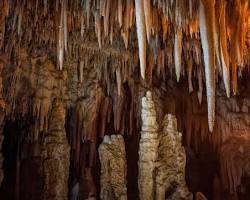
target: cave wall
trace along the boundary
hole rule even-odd
[[[6,110],[4,114],[8,120],[15,121],[22,119],[32,121],[23,136],[24,144],[23,151],[28,148],[34,155],[37,150],[37,143],[41,142],[49,130],[50,119],[54,100],[59,98],[66,110],[65,125],[68,142],[70,146],[70,183],[75,177],[79,182],[80,188],[87,188],[80,192],[85,196],[91,191],[99,191],[99,180],[98,175],[100,167],[97,149],[104,135],[108,133],[122,134],[128,140],[139,134],[141,129],[141,119],[140,114],[141,106],[140,101],[149,86],[140,80],[132,79],[122,82],[121,86],[117,82],[117,73],[104,66],[105,71],[99,71],[96,65],[106,63],[110,66],[116,66],[121,57],[112,56],[95,49],[85,57],[85,65],[74,62],[67,63],[63,71],[58,71],[52,61],[43,53],[31,55],[25,49],[21,49],[18,58],[18,66],[6,60],[2,60],[3,98],[6,103]],[[192,192],[201,191],[212,198],[212,187],[215,175],[219,176],[221,182],[224,177],[220,177],[219,161],[221,145],[234,135],[248,135],[249,129],[249,80],[247,75],[242,78],[239,87],[240,96],[227,98],[223,87],[218,79],[216,111],[216,121],[214,133],[208,132],[206,100],[203,96],[202,104],[199,104],[199,98],[195,92],[190,93],[187,89],[188,81],[184,79],[178,84],[170,78],[165,81],[153,79],[151,85],[153,99],[156,105],[157,121],[161,123],[166,113],[171,113],[176,115],[178,122],[178,130],[183,131],[183,143],[191,152],[191,156],[187,152],[187,182]],[[198,88],[198,80],[193,80],[194,89]],[[37,156],[30,156],[27,161],[31,163],[32,157],[37,160]],[[190,164],[188,160],[192,159],[194,153],[195,161]],[[40,161],[35,161],[35,165],[31,164],[26,166],[36,166]],[[207,178],[207,183],[202,182],[202,178]],[[85,181],[78,180],[90,180],[87,187]],[[226,194],[231,192],[225,188]],[[27,160],[27,154],[22,159]],[[121,87],[119,94],[117,87]],[[26,164],[23,164],[21,168],[25,168]],[[21,191],[21,195],[27,195]],[[106,73],[101,75],[98,73]]]
[[[142,6],[136,1],[118,1],[113,4],[108,0],[103,4],[98,1],[85,1],[83,6],[77,1],[61,1],[15,1],[1,0],[0,7],[4,12],[0,17],[0,146],[4,153],[8,148],[2,149],[3,135],[9,135],[3,146],[15,140],[18,148],[9,153],[13,158],[13,169],[8,169],[8,158],[5,162],[0,152],[0,184],[5,171],[13,170],[13,181],[7,187],[8,177],[2,182],[1,195],[11,190],[16,198],[24,199],[51,198],[43,195],[51,194],[52,198],[63,198],[72,197],[77,189],[81,199],[99,197],[100,191],[101,163],[97,151],[105,135],[121,134],[124,138],[127,162],[127,183],[128,198],[137,199],[141,190],[136,184],[141,172],[138,168],[140,133],[143,125],[141,117],[141,98],[151,89],[159,131],[164,129],[162,122],[166,113],[175,115],[178,122],[178,130],[184,134],[182,142],[186,149],[187,160],[186,177],[188,187],[191,192],[201,191],[210,199],[235,198],[242,199],[247,198],[249,181],[249,146],[250,108],[249,50],[250,39],[248,1],[228,1],[225,7],[225,1],[195,1],[170,1],[154,1],[154,5],[148,4],[147,12],[152,11],[152,25],[147,14],[144,25],[142,12],[136,12]],[[57,118],[61,135],[57,135],[52,125],[58,126],[53,121],[55,102],[61,102],[64,112]],[[51,170],[43,165],[51,151],[52,158],[52,167],[60,165],[60,158],[65,159],[63,167]],[[48,186],[52,183],[58,181],[62,182],[59,195]],[[220,55],[213,40],[217,40],[214,32],[220,35]],[[226,66],[217,64],[218,58],[227,60]],[[211,61],[211,73],[207,72],[209,68],[207,61]],[[56,152],[57,144],[64,152]],[[228,74],[233,78],[232,83],[227,79]],[[210,39],[202,28],[207,28]],[[220,13],[221,21],[214,16]],[[10,128],[10,124],[15,124],[16,129]],[[59,177],[59,172],[63,173],[65,177]],[[210,12],[202,12],[203,7]],[[230,97],[230,87],[234,96]],[[70,184],[67,189],[66,178]],[[209,49],[203,48],[208,43]],[[232,14],[233,19],[226,17]],[[201,59],[205,54],[206,60]],[[211,133],[214,119],[215,124]],[[223,29],[228,28],[228,33]]]

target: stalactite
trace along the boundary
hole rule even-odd
[[[102,44],[102,36],[101,38],[102,33],[101,22],[101,17],[99,13],[97,12],[95,12],[95,30],[98,40],[99,48],[101,48]]]
[[[66,3],[67,1],[65,0],[63,4],[63,28],[64,34],[63,32],[64,36],[64,49],[66,53],[67,51],[68,39],[68,35],[67,20],[67,3]]]
[[[210,1],[206,0],[200,0],[199,11],[199,16],[200,30],[202,47],[205,66],[205,71],[206,87],[207,97],[208,113],[208,117],[209,131],[212,132],[213,130],[215,114],[215,92],[216,88],[215,81],[215,51],[214,42],[215,20],[215,12],[214,5],[215,7],[215,2],[214,0]]]
[[[122,81],[120,68],[118,67],[115,72],[116,72],[116,75],[117,87],[118,94],[120,97],[121,93]]]
[[[226,13],[225,15],[226,8],[225,1],[221,1],[221,7],[220,5],[221,12],[219,18],[219,28],[220,46],[220,55],[222,67],[223,75],[223,79],[226,91],[227,97],[230,97],[230,75],[229,60],[228,56],[227,39],[226,20]]]
[[[178,83],[180,79],[182,60],[182,30],[178,29],[175,35],[174,50],[174,54],[175,68],[177,81]]]
[[[59,29],[58,38],[58,56],[57,54],[58,58],[58,62],[59,70],[62,70],[64,57],[64,39],[63,24],[63,4],[61,8],[60,21]]]
[[[150,41],[151,31],[152,22],[151,19],[152,21],[151,10],[151,0],[143,0],[142,3],[144,7],[145,19],[146,31],[147,39],[148,43]]]
[[[231,40],[230,53],[232,69],[232,86],[233,94],[236,95],[238,91],[238,64],[240,63],[238,63],[240,55],[239,54],[239,40],[239,30],[240,26],[238,22],[240,19],[241,5],[240,1],[235,1],[233,3],[235,7],[232,14],[233,15],[233,19],[231,23]]]
[[[111,4],[111,0],[106,0],[106,7],[104,13],[105,11],[104,18],[104,36],[107,37],[109,33],[110,19],[110,14]]]
[[[135,0],[135,4],[136,22],[137,36],[139,52],[140,64],[140,70],[141,76],[144,80],[145,79],[146,61],[146,30],[144,13],[143,0]]]
[[[23,5],[19,6],[19,12],[18,19],[18,23],[17,32],[20,37],[21,31],[22,22],[23,12],[23,6],[21,6]]]
[[[118,14],[118,20],[120,28],[122,27],[123,23],[123,0],[118,0],[118,12],[117,10]]]
[[[86,13],[87,17],[87,27],[89,27],[90,21],[90,10],[91,0],[86,0],[86,11],[87,15]]]
[[[188,60],[187,62],[188,72],[188,77],[189,89],[189,93],[193,92],[192,76],[193,70],[193,65],[192,60]]]
[[[197,94],[198,95],[198,99],[200,104],[202,103],[203,89],[203,80],[202,76],[203,78],[201,66],[199,66],[198,71],[198,88],[199,86]]]
[[[79,76],[78,74],[79,79],[78,79],[81,84],[83,81],[83,71],[84,65],[84,61],[80,61],[79,66]]]

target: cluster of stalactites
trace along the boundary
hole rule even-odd
[[[207,96],[209,129],[212,133],[215,113],[216,73],[221,76],[224,82],[226,93],[229,98],[230,94],[230,79],[232,79],[232,88],[233,94],[237,94],[237,82],[238,76],[248,60],[247,56],[246,45],[249,36],[247,32],[249,24],[250,13],[248,0],[237,0],[231,1],[223,0],[219,1],[211,0],[190,0],[186,1],[180,0],[173,1],[153,0],[90,0],[82,1],[76,0],[72,1],[64,0],[49,1],[45,0],[27,1],[12,1],[4,0],[1,6],[5,11],[1,28],[6,27],[5,22],[10,24],[13,29],[17,29],[17,34],[20,38],[26,30],[26,8],[34,14],[34,22],[33,28],[36,29],[38,24],[43,27],[36,31],[27,33],[26,37],[30,42],[40,40],[32,34],[40,34],[46,45],[56,44],[58,69],[62,69],[64,60],[67,55],[67,47],[69,47],[71,42],[70,38],[75,31],[79,31],[81,36],[85,37],[86,30],[90,27],[90,23],[93,21],[99,47],[108,41],[112,44],[116,34],[121,35],[126,49],[129,48],[129,42],[132,40],[131,33],[136,28],[140,66],[140,75],[144,79],[148,76],[152,76],[152,59],[155,65],[165,65],[170,66],[174,63],[177,81],[179,81],[182,74],[187,71],[189,83],[189,91],[193,92],[192,79],[192,75],[197,75],[199,86],[198,96],[200,103],[202,100],[202,85],[203,79],[205,79]],[[15,41],[11,39],[12,35],[10,31],[6,48],[12,48]],[[51,23],[56,34],[46,33],[43,31],[49,29]],[[166,72],[164,69],[156,70],[164,77]],[[54,40],[48,43],[47,40]],[[53,39],[49,36],[57,37]],[[42,19],[40,15],[45,16]],[[202,68],[204,62],[204,71]],[[51,12],[52,8],[55,12]]]

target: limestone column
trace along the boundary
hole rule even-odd
[[[186,185],[185,176],[186,156],[184,147],[182,145],[182,135],[177,129],[177,121],[175,116],[170,114],[166,114],[164,118],[163,125],[163,133],[159,136],[160,140],[156,171],[156,200],[173,200],[178,199],[189,200],[193,199],[192,195],[189,191]]]
[[[122,135],[114,135],[108,136],[106,135],[103,140],[102,144],[100,145],[98,150],[99,152],[99,156],[101,164],[101,173],[100,182],[101,188],[100,195],[100,199],[105,200],[127,200],[127,189],[126,185],[127,175],[127,168],[126,159],[125,144]]]
[[[159,142],[158,137],[158,125],[156,119],[156,112],[154,103],[152,99],[152,94],[148,91],[145,97],[142,98],[142,111],[141,115],[142,119],[142,124],[141,137],[139,145],[139,158],[138,165],[139,169],[138,180],[139,195],[141,200],[150,200],[154,199],[154,172],[157,158],[158,146]]]
[[[42,162],[43,163],[42,168],[44,176],[43,197],[42,199],[47,200],[68,200],[68,183],[70,158],[70,147],[69,147],[64,126],[65,120],[65,110],[61,102],[56,102],[53,106],[52,112],[49,121],[49,126],[48,130],[45,134],[44,139],[42,145],[42,150],[41,154]]]

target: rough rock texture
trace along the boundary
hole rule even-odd
[[[126,157],[125,146],[123,138],[121,135],[112,135],[110,136],[106,135],[103,140],[102,144],[99,147],[99,154],[101,165],[101,173],[100,182],[101,188],[100,195],[100,199],[105,200],[127,200],[127,170]]]
[[[150,200],[154,199],[154,172],[156,164],[158,149],[159,142],[158,137],[158,125],[156,119],[156,113],[155,106],[153,101],[151,92],[148,91],[145,97],[142,98],[142,111],[141,115],[142,119],[142,126],[141,137],[139,145],[139,155],[138,168],[139,166],[138,173],[139,171],[138,177],[138,181],[139,193],[140,199],[146,200]]]
[[[163,123],[163,132],[161,135],[156,118],[156,113],[154,101],[153,101],[151,92],[147,92],[146,97],[142,97],[142,127],[139,152],[139,172],[138,183],[140,199],[153,199],[162,200],[166,199],[171,200],[181,199],[186,200],[190,200],[193,198],[186,185],[185,176],[186,156],[184,147],[182,145],[182,134],[177,129],[177,121],[175,116],[170,114],[165,115]]]
[[[141,97],[147,88],[152,91],[154,99],[162,103],[162,107],[156,106],[157,115],[160,115],[158,122],[162,121],[165,113],[171,113],[177,116],[179,127],[186,140],[185,144],[198,153],[201,159],[205,160],[204,168],[201,168],[199,176],[201,186],[210,184],[214,174],[206,173],[211,171],[209,158],[215,159],[214,155],[206,151],[212,147],[215,152],[228,136],[244,132],[249,133],[249,85],[249,69],[242,63],[236,72],[239,76],[239,97],[226,98],[224,87],[221,80],[222,73],[218,70],[216,101],[216,121],[213,134],[209,133],[207,123],[207,105],[203,85],[205,80],[201,46],[200,42],[197,11],[199,1],[195,0],[185,1],[155,1],[151,6],[153,24],[150,42],[147,47],[147,67],[145,81],[141,80],[139,76],[139,58],[136,44],[134,2],[130,0],[116,1],[107,0],[69,1],[20,1],[2,0],[0,4],[1,11],[0,20],[0,57],[5,56],[8,60],[4,65],[4,74],[2,72],[4,96],[6,103],[6,114],[14,121],[20,119],[24,121],[30,120],[34,130],[30,130],[24,137],[25,141],[31,142],[43,136],[47,132],[52,105],[55,98],[61,98],[69,114],[71,110],[76,110],[75,114],[67,116],[68,135],[72,151],[70,163],[76,175],[80,179],[80,190],[86,190],[86,196],[99,188],[95,177],[97,158],[96,154],[98,141],[106,133],[118,133],[126,136],[139,135],[141,127],[140,116],[140,105]],[[182,66],[180,83],[176,84],[173,66],[174,62],[173,52],[174,48],[173,36],[178,30],[177,23],[183,32],[182,47],[182,56],[181,60]],[[58,70],[56,63],[57,51],[58,39],[58,32],[62,33],[62,27],[58,28],[63,19],[63,24],[65,44],[60,46],[65,46],[63,70]],[[246,23],[236,23],[228,17],[223,17],[227,24],[228,33],[225,39],[227,41],[246,33],[240,26]],[[227,2],[225,16],[232,13],[233,18],[237,19],[238,13],[245,13],[243,5],[239,11],[235,12],[245,1],[228,1],[224,0],[216,2]],[[248,12],[244,17],[248,20],[247,31],[247,42],[245,46],[249,49],[250,39],[250,21]],[[117,28],[116,13],[118,4],[121,25]],[[30,184],[25,175],[20,181],[21,186]],[[189,93],[186,77],[193,86],[193,93]],[[244,63],[249,63],[249,52],[246,48],[245,59]],[[227,47],[221,50],[235,51],[239,48]],[[101,44],[102,48],[98,47],[95,31]],[[202,105],[198,104],[197,91]],[[200,154],[204,148],[207,154]],[[127,45],[123,45],[122,36],[124,40]],[[20,152],[24,150],[21,143]],[[193,191],[204,191],[199,188]],[[15,134],[20,135],[18,129]],[[215,12],[219,10],[216,5]],[[109,45],[109,40],[114,42]],[[42,181],[37,177],[37,182]],[[206,197],[209,192],[205,191]],[[236,32],[240,34],[229,34]]]
[[[230,196],[237,196],[237,191],[247,191],[250,189],[245,185],[243,183],[243,179],[246,177],[250,177],[250,138],[247,134],[237,135],[235,133],[235,135],[228,138],[222,145],[220,151],[220,168],[221,182],[224,190],[228,191],[230,194]]]
[[[42,169],[44,174],[43,199],[50,200],[68,200],[68,188],[69,166],[69,156],[70,150],[66,136],[64,125],[65,121],[65,110],[63,106],[60,102],[55,102],[53,106],[52,112],[50,117],[49,122],[48,132],[46,132],[42,146],[42,150],[41,155],[43,163]]]
[[[192,200],[193,196],[189,191],[186,185],[185,176],[186,156],[184,147],[182,145],[182,135],[177,129],[177,121],[175,116],[170,114],[166,114],[164,118],[163,125],[163,133],[159,136],[160,140],[158,152],[157,165],[155,172],[156,182],[156,199],[159,200],[165,200],[163,199],[172,200],[179,199],[188,200]]]

